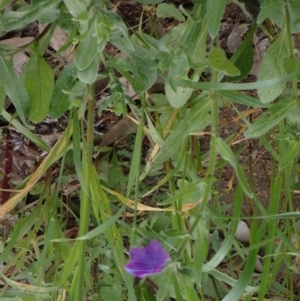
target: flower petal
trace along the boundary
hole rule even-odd
[[[156,240],[152,240],[146,247],[135,247],[130,250],[130,255],[131,261],[125,265],[125,270],[134,276],[142,278],[143,277],[160,273],[163,269],[166,262],[169,258],[169,254],[163,249],[160,243]]]

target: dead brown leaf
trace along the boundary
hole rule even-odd
[[[66,42],[68,38],[68,37],[64,31],[58,26],[55,29],[50,41],[50,46],[56,51],[58,51]],[[62,57],[69,63],[73,62],[75,59],[74,51],[73,47],[68,47],[67,49],[59,54]],[[39,24],[39,32],[41,33],[45,29],[46,25]]]
[[[29,44],[30,43],[34,40],[34,37],[27,37],[19,38],[21,37],[17,37],[13,38],[4,40],[1,40],[0,43],[1,44],[9,46],[13,46],[19,48]]]
[[[104,135],[102,140],[100,144],[100,148],[101,147],[107,146],[113,143],[122,138],[126,137],[131,134],[136,132],[137,128],[137,125],[127,116],[123,118],[108,130],[108,132]],[[128,115],[132,117],[134,113],[129,113]]]

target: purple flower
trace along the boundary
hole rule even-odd
[[[125,270],[132,275],[140,278],[151,275],[157,274],[161,272],[166,262],[169,258],[169,254],[163,249],[160,243],[156,240],[152,240],[147,246],[143,247],[135,247],[130,250],[130,259],[132,260],[125,265]]]

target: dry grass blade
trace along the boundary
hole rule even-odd
[[[72,126],[70,125],[65,132],[56,143],[47,156],[40,165],[30,178],[23,189],[6,202],[5,204],[0,207],[0,219],[4,217],[8,213],[16,207],[19,202],[21,202],[24,197],[32,190],[35,185],[44,174],[51,165],[58,161],[58,160],[63,154],[66,150],[69,143],[69,139],[71,135],[72,131]]]

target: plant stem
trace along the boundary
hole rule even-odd
[[[87,125],[86,140],[83,144],[82,161],[83,178],[84,184],[86,189],[81,189],[80,221],[78,235],[81,236],[87,234],[90,215],[91,204],[89,192],[90,174],[90,168],[88,167],[92,165],[93,144],[94,132],[93,130],[94,126],[94,85],[87,85],[87,110],[88,114],[87,121]],[[86,256],[86,242],[86,240],[78,241],[78,267],[77,267],[74,279],[74,283],[72,284],[73,290],[71,290],[71,300],[76,300],[80,301],[84,299],[84,293],[83,289],[85,264]]]
[[[131,241],[132,246],[135,242],[136,231],[137,217],[138,196],[139,192],[139,178],[140,174],[141,156],[141,152],[143,139],[144,115],[145,115],[146,101],[145,94],[143,94],[140,99],[142,103],[141,114],[140,122],[138,126],[137,132],[134,149],[133,156],[133,160],[136,160],[135,169],[135,196],[134,215],[133,228],[131,240]],[[133,168],[133,164],[132,163],[131,168]]]
[[[206,207],[210,195],[211,189],[211,185],[213,181],[217,150],[216,145],[216,140],[218,129],[218,112],[217,99],[217,95],[214,90],[211,95],[212,95],[212,127],[211,131],[210,154],[210,158],[207,175],[206,174],[206,179],[208,179],[208,185],[206,186],[202,201],[196,218],[191,226],[189,230],[189,234],[192,234],[202,217],[202,213]],[[180,256],[189,240],[189,238],[185,238],[180,246],[178,250],[178,257]],[[212,73],[214,83],[217,81],[217,75],[214,70]]]
[[[293,49],[292,36],[290,26],[291,28],[291,24],[290,15],[289,13],[287,1],[285,1],[285,24],[287,33],[288,45],[290,58],[294,58],[295,57]],[[296,98],[297,96],[297,84],[298,80],[296,78],[292,80],[292,88],[293,94]]]

